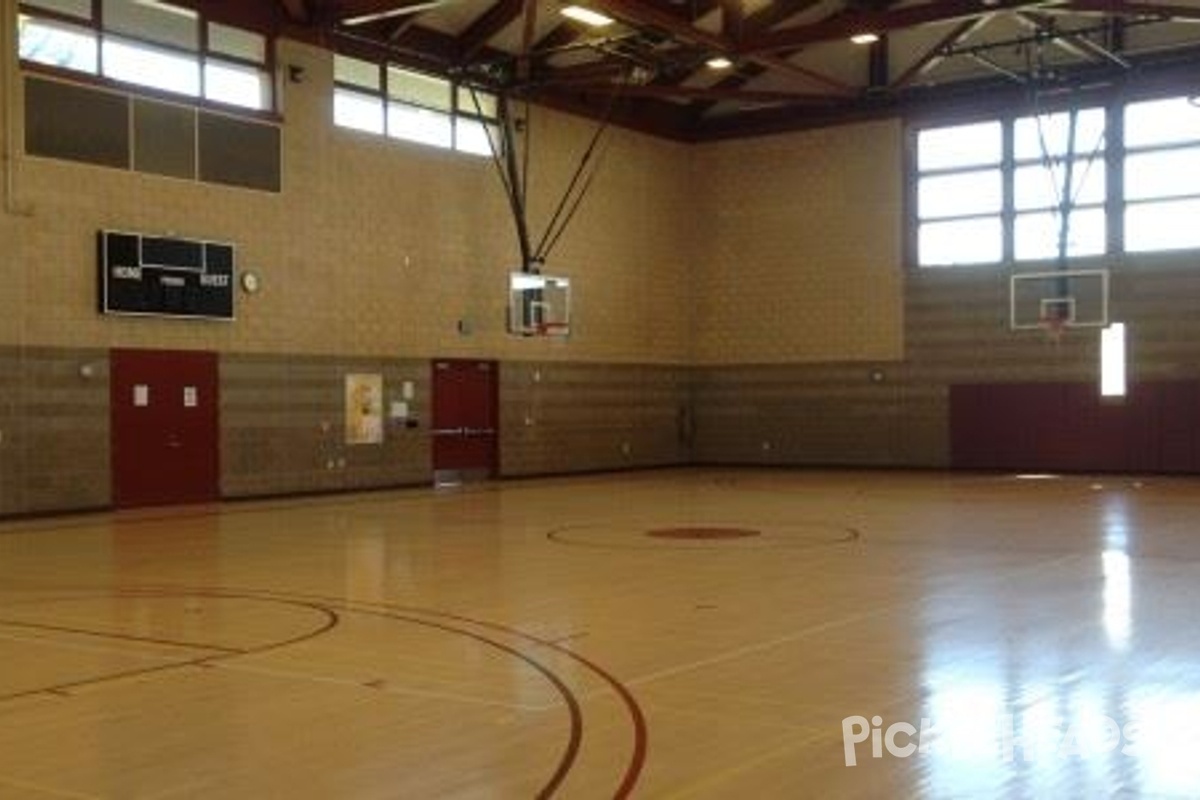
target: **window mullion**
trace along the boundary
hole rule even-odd
[[[1125,185],[1124,176],[1125,145],[1123,109],[1119,102],[1115,102],[1106,109],[1107,116],[1105,163],[1106,167],[1106,213],[1107,253],[1118,254],[1124,252]]]
[[[1015,255],[1015,182],[1014,119],[1010,117],[1002,122],[1002,159],[1001,163],[1002,183],[1002,203],[1001,214],[1002,236],[1002,261],[1006,264],[1013,263]]]

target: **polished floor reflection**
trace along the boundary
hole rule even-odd
[[[686,470],[495,484],[456,492],[423,490],[3,523],[0,533],[0,798],[845,797],[1016,798],[1200,796],[1200,516],[1200,479],[954,475],[919,473]]]

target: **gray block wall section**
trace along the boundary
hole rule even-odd
[[[357,490],[427,483],[432,480],[428,435],[429,363],[423,360],[259,355],[223,355],[220,364],[221,398],[221,491],[228,498],[326,491]],[[412,381],[415,399],[409,402],[411,414],[420,422],[420,429],[410,430],[389,421],[382,445],[346,445],[344,434],[344,375],[352,373],[375,373],[384,375],[385,411],[393,400],[400,401],[403,382]]]
[[[229,499],[432,484],[430,441],[430,362],[426,360],[280,355],[226,354],[220,358],[221,410],[221,494]],[[690,393],[690,372],[682,367],[646,365],[505,362],[501,364],[501,475],[510,477],[687,464],[686,417]],[[107,350],[0,348],[0,516],[106,508],[111,504],[111,483],[108,360]],[[410,411],[420,424],[415,431],[389,422],[383,446],[344,444],[344,375],[357,372],[383,374],[386,406],[402,398],[403,382],[414,383]]]
[[[514,477],[689,464],[690,371],[684,367],[650,365],[506,362],[501,367],[501,475]]]
[[[696,425],[694,456],[697,463],[752,465],[946,467],[950,464],[949,389],[954,384],[1045,382],[1099,382],[1099,329],[1069,329],[1056,344],[1041,331],[1009,329],[1009,275],[993,268],[908,271],[905,284],[905,352],[902,361],[697,367],[693,376]],[[1130,381],[1200,379],[1200,316],[1193,313],[1194,299],[1200,295],[1200,273],[1191,261],[1164,258],[1152,263],[1125,263],[1111,270],[1110,320],[1127,323]]]
[[[1042,332],[1008,330],[1008,277],[993,270],[912,271],[905,281],[905,356],[897,361],[704,366],[505,361],[500,369],[501,476],[511,477],[688,464],[807,465],[942,467],[949,465],[949,389],[953,384],[1097,380],[1099,335],[1094,329],[1070,331],[1055,345]],[[222,493],[233,498],[431,483],[428,360],[227,354],[222,357]],[[102,350],[0,347],[0,515],[93,508],[110,503],[107,351]],[[1192,263],[1125,264],[1113,273],[1111,319],[1129,323],[1130,380],[1200,379],[1200,317],[1192,313],[1200,278]],[[384,446],[345,447],[342,436],[343,376],[348,372],[382,372],[389,404],[403,381],[413,380],[418,431],[389,428]]]
[[[105,507],[110,503],[109,392],[107,351],[101,350],[0,347],[0,514],[28,513]]]

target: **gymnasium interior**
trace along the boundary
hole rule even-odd
[[[1200,2],[1143,0],[0,0],[0,798],[883,798],[1194,798],[1200,790],[1200,629],[1191,603],[1200,575],[1200,316]]]

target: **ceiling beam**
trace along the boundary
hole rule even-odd
[[[593,84],[606,83],[611,84],[629,71],[629,62],[623,59],[609,57],[597,61],[550,69],[545,68],[534,73],[528,88],[534,92],[575,84]]]
[[[945,51],[949,48],[961,43],[983,27],[991,20],[990,15],[962,21],[948,33],[890,84],[889,88],[894,90],[903,88],[933,69],[945,59]]]
[[[751,36],[758,35],[796,15],[818,4],[822,0],[776,0],[745,17],[742,27],[742,36]],[[721,79],[714,85],[726,88],[735,88],[745,85],[748,81],[764,72],[765,68],[758,64],[750,63],[742,66],[739,71]],[[655,83],[667,85],[678,85],[685,82],[699,71],[699,69],[688,69],[673,75],[660,78]],[[697,110],[702,114],[713,104],[697,103]]]
[[[890,65],[888,39],[886,34],[869,45],[868,62],[868,90],[879,90],[886,89],[890,81]]]
[[[387,33],[385,38],[388,43],[394,43],[410,29],[417,24],[418,15],[414,14],[397,20]]]
[[[585,32],[577,25],[564,22],[558,24],[534,44],[531,52],[538,54],[555,51],[568,47],[584,38]]]
[[[305,0],[279,0],[279,4],[284,9],[289,21],[297,23],[304,23],[310,21],[310,13]]]
[[[535,56],[545,57],[559,50],[569,48],[586,40],[593,32],[574,22],[562,22],[553,28],[534,44],[532,51]],[[720,0],[694,0],[685,9],[667,5],[659,10],[676,17],[681,21],[690,21],[705,15],[717,7]]]
[[[753,61],[769,70],[778,72],[819,84],[844,96],[852,96],[857,94],[857,90],[853,87],[846,83],[789,61],[784,58],[765,55],[753,56]]]
[[[518,17],[524,9],[524,0],[499,0],[472,22],[464,32],[458,36],[460,59],[466,61],[475,56],[489,41]]]
[[[696,27],[690,23],[637,0],[591,0],[593,6],[601,7],[618,17],[632,24],[643,24],[658,28],[683,41],[709,48],[716,53],[734,54],[736,45],[732,40],[722,35],[711,34]],[[820,84],[841,94],[854,94],[855,90],[842,82],[768,54],[750,54],[749,59],[771,70],[785,73]]]
[[[717,101],[737,101],[756,104],[779,103],[814,105],[829,105],[844,102],[845,99],[825,94],[777,90],[748,90],[739,88],[711,87],[684,87],[649,84],[628,86],[618,88],[612,83],[579,84],[572,87],[575,91],[611,94],[616,91],[624,96]]]
[[[1045,33],[1051,44],[1066,53],[1077,58],[1085,60],[1092,60],[1092,55],[1073,41],[1057,33],[1054,18],[1030,12],[1020,11],[1013,15],[1020,24],[1033,31]]]
[[[822,0],[778,0],[763,7],[747,17],[744,32],[745,36],[760,35],[793,17],[818,5]]]
[[[826,85],[830,79],[783,60],[794,53],[788,52],[775,57],[766,56],[741,65],[738,71],[721,79],[712,87],[724,90],[738,90],[768,71],[768,64],[775,69],[782,68],[795,76],[800,71],[799,77]],[[819,4],[822,0],[776,0],[745,17],[742,31],[743,37],[760,35],[791,18]],[[703,99],[694,101],[690,109],[694,120],[699,120],[721,101]],[[694,74],[695,70],[677,76],[670,85],[677,85],[685,81]],[[836,90],[840,93],[847,87],[836,81]]]
[[[424,12],[453,0],[343,0],[337,4],[336,18],[341,23],[355,22],[363,18],[389,18]]]
[[[925,24],[972,18],[991,14],[1000,11],[1060,4],[1060,0],[935,0],[917,5],[900,7],[880,12],[870,11],[854,11],[833,16],[818,22],[766,33],[745,42],[741,50],[744,56],[793,49],[820,42],[848,39],[853,34],[869,32],[881,35],[893,30]],[[1093,2],[1096,0],[1075,0],[1079,2]]]
[[[1137,2],[1133,0],[1068,0],[1060,5],[1060,10],[1087,13],[1095,13],[1118,16],[1159,16],[1172,19],[1196,21],[1200,21],[1200,7],[1154,2]]]
[[[740,41],[743,34],[746,16],[744,4],[744,0],[720,0],[722,31],[723,35],[733,41]]]
[[[608,13],[623,21],[636,27],[645,26],[656,28],[673,37],[709,48],[717,53],[732,53],[736,48],[735,42],[723,35],[710,33],[695,26],[687,16],[681,16],[649,4],[641,0],[589,0],[590,6]]]

